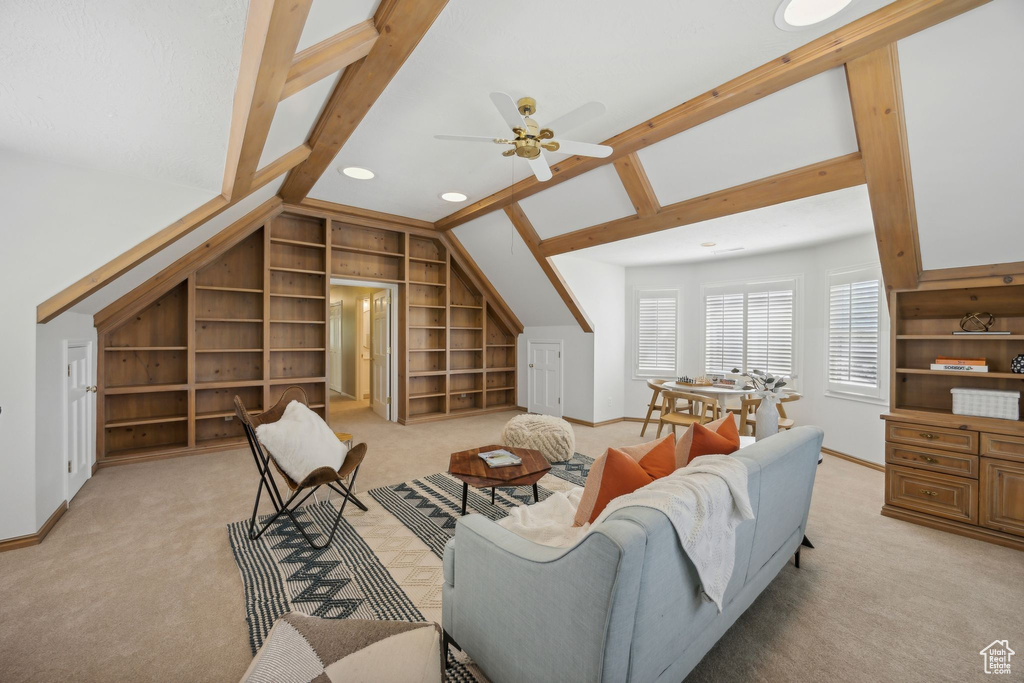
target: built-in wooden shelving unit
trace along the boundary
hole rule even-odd
[[[125,311],[99,326],[101,355],[97,441],[99,466],[243,445],[244,434],[234,415],[233,397],[238,395],[249,410],[258,411],[274,404],[289,385],[302,386],[315,410],[326,417],[327,329],[330,277],[399,284],[397,345],[399,372],[398,418],[402,423],[445,418],[477,412],[516,407],[515,337],[495,307],[451,254],[440,236],[401,225],[382,227],[378,221],[343,220],[324,213],[296,208],[273,216],[212,254],[198,254],[195,268],[149,303]]]

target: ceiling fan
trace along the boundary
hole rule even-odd
[[[517,156],[527,161],[538,180],[547,181],[553,176],[542,151],[559,152],[575,155],[605,158],[613,152],[610,146],[564,140],[555,140],[555,130],[568,130],[605,113],[605,106],[598,102],[587,103],[550,123],[548,127],[543,128],[531,117],[537,111],[536,100],[525,96],[516,102],[507,93],[495,92],[489,95],[504,120],[511,128],[513,135],[512,139],[475,136],[449,135],[434,135],[436,139],[513,145],[511,149],[502,152],[502,156]]]

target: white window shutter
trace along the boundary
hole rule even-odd
[[[758,369],[773,375],[781,375],[789,377],[793,375],[794,293],[792,289],[756,291],[747,294],[746,370]]]
[[[829,383],[852,385],[856,387],[879,388],[880,340],[880,282],[876,279],[834,284],[830,286],[829,309],[828,374]]]
[[[676,292],[658,291],[640,291],[637,298],[637,374],[644,376],[662,376],[674,379],[676,371],[677,341],[677,315],[678,301]]]
[[[705,299],[705,372],[728,373],[735,368],[743,369],[744,333],[744,293],[707,295]]]

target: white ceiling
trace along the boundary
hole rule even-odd
[[[597,143],[884,5],[887,0],[860,0],[832,20],[800,32],[781,31],[773,22],[777,0],[743,0],[704,3],[648,0],[641,11],[627,11],[617,0],[565,0],[556,3],[533,0],[478,2],[471,0],[451,0],[311,193],[312,197],[436,221],[459,207],[438,198],[443,191],[461,191],[476,201],[528,175],[526,162],[501,157],[499,146],[434,140],[437,133],[495,136],[508,132],[487,96],[493,89],[538,99],[538,120],[543,124],[590,100],[606,103],[607,114],[570,132],[568,138]],[[333,168],[352,165],[368,167],[378,175],[373,181],[357,181],[338,174]]]
[[[925,269],[1024,261],[1021,201],[1022,173],[1024,166],[1024,126],[1020,120],[1024,107],[1024,4],[1018,0],[997,0],[898,42],[912,178],[923,263]]]
[[[611,164],[601,167],[520,201],[521,206],[542,239],[634,214],[635,210],[615,168]]]
[[[496,211],[458,227],[453,232],[511,309],[525,326],[576,325],[575,321],[550,282],[504,212]]]
[[[655,265],[711,261],[793,249],[873,232],[873,224],[866,186],[855,187],[629,239],[574,252],[576,256],[623,266]],[[715,247],[701,247],[703,242],[716,242]],[[741,251],[725,251],[741,246]]]

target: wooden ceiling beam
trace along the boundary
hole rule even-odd
[[[504,208],[505,212],[537,261],[539,265],[572,315],[585,333],[593,333],[593,326],[571,289],[565,281],[550,257],[546,256],[541,249],[541,239],[530,221],[518,203],[514,203]]]
[[[722,217],[863,184],[865,179],[860,153],[853,153],[772,176],[663,207],[658,213],[647,217],[629,216],[543,240],[539,246],[540,252],[548,257]]]
[[[846,71],[855,127],[863,160],[883,278],[887,291],[917,288],[922,269],[903,105],[897,50],[893,43],[846,63]]]
[[[231,202],[224,195],[218,195],[184,216],[59,292],[37,306],[37,323],[46,323],[86,298],[123,274],[190,233],[246,197],[241,196]],[[248,194],[255,192],[285,173],[309,155],[305,145],[300,145],[257,172]]]
[[[363,59],[348,66],[337,84],[311,134],[308,143],[312,150],[310,157],[290,173],[281,190],[281,196],[287,203],[297,203],[304,199],[317,181],[333,161],[344,144],[414,49],[446,4],[448,0],[385,0],[378,8],[373,21],[379,36]]]
[[[235,91],[227,157],[221,194],[230,199],[245,195],[250,191],[274,116],[295,55],[295,50],[307,16],[312,0],[252,0],[249,5],[239,76]]]
[[[294,56],[280,97],[283,100],[326,77],[338,72],[349,65],[366,56],[379,36],[371,18],[303,50]]]
[[[806,79],[857,58],[912,34],[985,4],[991,0],[898,0],[876,11],[652,118],[603,142],[615,150],[608,158],[571,157],[551,166],[553,177],[545,183],[529,177],[472,204],[436,222],[438,229],[448,230],[553,186],[656,143]]]
[[[649,179],[636,153],[635,152],[619,158],[613,162],[616,171],[638,215],[642,218],[648,218],[658,213],[661,208]]]

